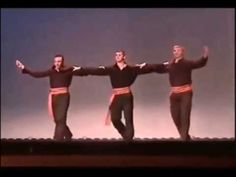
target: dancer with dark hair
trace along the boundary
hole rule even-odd
[[[69,107],[70,101],[70,97],[69,88],[71,84],[73,75],[74,76],[86,76],[86,72],[82,69],[75,71],[73,71],[73,67],[68,67],[64,65],[64,57],[61,55],[56,55],[54,58],[54,63],[52,67],[46,71],[38,72],[33,71],[26,67],[18,60],[16,60],[16,66],[22,70],[22,73],[28,74],[36,78],[49,77],[50,85],[50,87],[48,103],[49,112],[54,119],[55,125],[56,123],[53,139],[58,140],[71,140],[73,135],[72,134],[66,122],[67,120],[67,112]]]
[[[132,140],[134,136],[133,110],[134,105],[133,102],[133,95],[130,86],[134,83],[136,79],[139,74],[144,74],[152,72],[148,70],[142,65],[131,66],[126,63],[126,55],[125,51],[120,50],[115,52],[115,64],[111,66],[106,67],[101,65],[99,68],[83,68],[86,70],[87,74],[92,75],[109,76],[113,90],[112,91],[108,113],[106,117],[105,124],[108,125],[111,121],[116,129],[125,140]],[[122,112],[124,112],[125,124],[121,121],[122,117]],[[76,71],[78,68],[75,67],[74,70]]]

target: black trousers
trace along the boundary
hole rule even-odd
[[[123,138],[123,139],[128,140],[132,140],[134,136],[134,132],[133,115],[133,96],[131,93],[127,93],[129,94],[116,95],[110,107],[111,115],[111,120],[114,126]],[[122,112],[123,110],[125,120],[125,124],[121,121],[122,117]]]
[[[71,139],[72,135],[72,134],[69,128],[66,123],[67,117],[67,113],[70,101],[70,94],[68,93],[64,93],[66,94],[53,95],[52,98],[52,108],[54,117],[55,125],[56,123],[54,134],[54,139],[56,140]]]
[[[179,133],[182,140],[190,140],[189,130],[190,126],[190,117],[192,105],[192,99],[193,93],[191,92],[187,92],[185,93],[181,93],[175,94],[177,93],[172,93],[170,96],[170,107],[171,115]]]

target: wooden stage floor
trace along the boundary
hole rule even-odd
[[[71,141],[55,141],[51,139],[1,139],[1,167],[149,167],[170,168],[174,167],[181,168],[236,168],[236,152],[235,139],[212,139],[208,138],[200,139],[196,139],[192,141],[184,142],[173,138],[171,139],[134,139],[133,141],[127,142],[120,139],[74,139]]]

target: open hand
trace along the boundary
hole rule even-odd
[[[99,68],[105,69],[105,67],[103,66],[99,66]]]
[[[81,68],[82,67],[73,66],[73,71],[80,70]]]
[[[24,69],[24,65],[18,60],[16,60],[16,66],[21,69]]]
[[[204,46],[203,49],[203,57],[206,58],[208,57],[209,53],[209,48],[206,46]]]
[[[143,64],[136,64],[136,66],[140,66],[138,67],[142,68],[148,64],[145,63],[141,63]]]

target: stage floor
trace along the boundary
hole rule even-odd
[[[135,139],[132,141],[128,142],[121,139],[74,139],[71,141],[55,141],[51,139],[1,139],[1,166],[6,167],[38,166],[43,167],[68,166],[77,167],[180,167],[203,168],[236,168],[236,150],[235,139],[229,139],[225,138],[221,139],[200,138],[185,142],[178,139],[170,138],[172,139]]]

